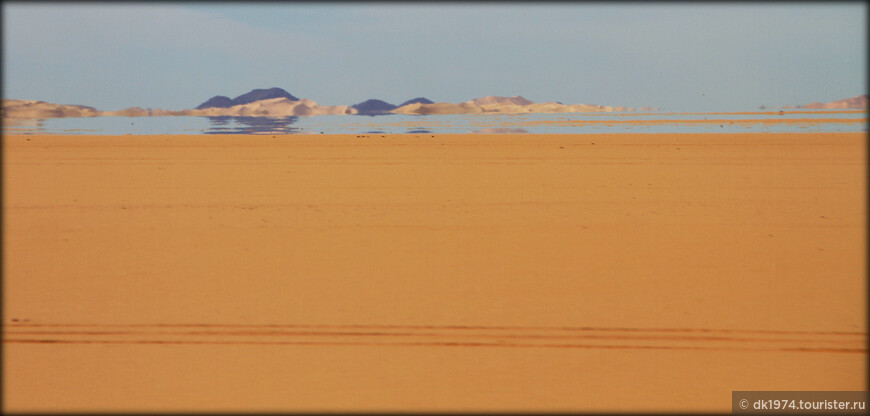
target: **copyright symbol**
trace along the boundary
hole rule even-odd
[[[746,409],[749,407],[749,403],[747,399],[742,399],[741,401],[740,399],[739,405],[741,409]]]

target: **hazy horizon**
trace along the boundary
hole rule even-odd
[[[311,99],[322,105],[350,105],[374,98],[397,104],[420,95],[437,102],[461,102],[488,95],[524,97],[532,101],[656,108],[667,110],[739,110],[834,101],[866,93],[866,3],[729,4],[481,3],[241,3],[75,4],[3,2],[3,98],[40,100],[62,104],[81,104],[109,111],[135,106],[178,110],[193,108],[214,95],[234,97],[256,88],[281,87],[297,97]]]

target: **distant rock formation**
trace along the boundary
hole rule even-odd
[[[118,111],[104,112],[103,115],[112,116],[202,116],[211,117],[222,116],[245,117],[282,117],[308,115],[346,114],[355,114],[356,110],[346,106],[321,106],[309,99],[299,99],[283,89],[275,87],[267,89],[256,89],[231,99],[225,96],[215,96],[191,110],[184,110],[176,111],[157,109],[145,109],[134,107]]]
[[[279,98],[285,98],[290,101],[297,101],[298,99],[283,89],[276,87],[266,89],[256,89],[232,99],[225,96],[215,96],[195,108],[198,110],[213,108],[229,108],[238,105],[248,104],[258,101]]]
[[[470,103],[462,103],[458,104],[448,103],[433,103],[429,104],[419,103],[414,103],[408,105],[402,106],[394,110],[393,113],[402,114],[428,115],[431,114],[459,114],[482,113],[484,112],[483,108],[478,105]]]
[[[633,111],[633,108],[583,104],[567,105],[555,102],[535,103],[520,96],[506,97],[488,96],[457,104],[447,103],[416,103],[401,106],[393,111],[394,113],[423,115],[430,114],[463,114],[486,113],[506,113],[510,114],[523,113],[551,113],[574,112],[596,112]]]
[[[816,102],[798,106],[798,108],[805,109],[868,109],[868,95],[865,94],[850,98],[826,103]]]
[[[567,105],[556,102],[535,103],[520,96],[508,97],[487,96],[460,103],[436,103],[422,97],[408,100],[399,107],[378,99],[367,100],[352,106],[321,106],[309,99],[299,99],[280,88],[256,89],[232,99],[224,96],[215,96],[193,109],[183,110],[146,109],[138,107],[132,107],[116,111],[99,111],[92,107],[77,105],[61,105],[40,101],[3,99],[2,113],[3,119],[37,119],[71,117],[117,116],[135,117],[144,116],[191,116],[276,117],[322,115],[342,115],[351,114],[374,115],[395,113],[400,114],[426,115],[431,114],[530,113],[593,112],[634,111],[630,108],[582,104]],[[862,107],[827,107],[832,108],[867,108],[867,95],[844,100],[845,104],[830,103],[826,105],[849,106],[857,105]]]
[[[92,107],[77,105],[65,105],[33,100],[24,100],[2,99],[2,118],[16,118],[39,119],[50,118],[73,117],[93,117],[101,115],[101,112]]]
[[[406,101],[400,104],[398,107],[406,106],[406,105],[418,103],[427,104],[433,104],[434,102],[424,97],[418,97]]]
[[[295,101],[300,100],[281,88],[274,87],[269,89],[255,89],[247,93],[241,95],[233,99],[234,105],[246,104],[258,101],[279,98],[285,98],[291,101]]]
[[[468,101],[468,102],[482,106],[491,105],[511,105],[524,106],[534,104],[534,102],[528,100],[520,96],[507,97],[489,96],[478,98]]]
[[[392,110],[398,108],[398,106],[376,99],[370,99],[354,105],[350,106],[357,110],[357,115],[377,115],[390,114]]]
[[[196,107],[197,110],[201,109],[210,108],[228,108],[234,106],[233,100],[228,97],[224,96],[215,96]]]
[[[320,106],[314,101],[307,99],[291,100],[285,97],[260,100],[227,108],[211,108],[192,110],[185,110],[175,115],[202,116],[234,116],[238,117],[253,116],[283,117],[290,116],[317,115],[332,115],[355,114],[356,110],[347,106]]]

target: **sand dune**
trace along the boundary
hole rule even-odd
[[[36,119],[70,117],[120,116],[133,117],[172,116],[261,116],[276,117],[310,115],[334,115],[355,114],[356,110],[348,106],[321,106],[309,99],[291,100],[284,98],[273,98],[225,108],[216,107],[184,110],[146,109],[139,107],[132,107],[115,111],[100,111],[90,107],[74,105],[60,105],[37,101],[15,100],[3,100],[3,118],[29,118]]]
[[[487,96],[467,101],[471,103],[482,106],[493,105],[514,105],[523,106],[533,104],[533,102],[526,99],[520,96],[506,97],[491,96]]]
[[[77,105],[65,105],[49,103],[43,101],[2,99],[2,118],[19,118],[38,119],[68,117],[92,117],[102,115],[99,111],[92,107]]]
[[[276,117],[310,115],[342,115],[360,113],[355,107],[377,101],[378,110],[362,111],[367,114],[387,113],[425,115],[429,114],[528,113],[604,112],[625,111],[635,111],[630,107],[584,104],[565,104],[554,102],[535,103],[520,96],[509,97],[487,96],[460,103],[436,103],[420,98],[389,111],[392,106],[374,99],[351,106],[321,106],[309,99],[297,100],[284,90],[274,89],[268,90],[256,90],[232,100],[227,97],[217,96],[196,108],[183,110],[146,109],[135,107],[114,111],[99,111],[92,107],[77,105],[63,105],[31,100],[3,100],[2,118],[31,118],[36,119],[68,117],[119,116],[265,116]],[[867,94],[828,103],[814,103],[798,106],[803,109],[868,109]],[[249,102],[254,93],[264,94],[270,92],[274,95],[286,95],[280,97]],[[246,103],[229,106],[235,101],[242,101]],[[653,111],[652,107],[643,107],[642,111]],[[213,107],[209,106],[212,101],[221,101]],[[792,109],[796,106],[783,106],[782,109]]]
[[[348,106],[320,106],[312,100],[308,99],[302,99],[293,101],[286,98],[275,98],[273,99],[261,100],[246,104],[238,105],[227,108],[209,108],[197,110],[185,110],[185,115],[200,116],[267,116],[274,117],[293,116],[326,115],[355,114],[356,110]]]
[[[798,106],[798,108],[809,109],[868,109],[868,95],[861,95],[854,97],[826,103],[816,102],[809,104]]]
[[[353,106],[342,105],[336,106],[321,106],[309,99],[292,99],[285,97],[280,97],[249,102],[244,98],[255,92],[264,93],[273,90],[256,90],[232,100],[222,96],[214,97],[195,109],[176,110],[152,109],[133,107],[115,111],[100,111],[90,107],[74,105],[60,105],[38,101],[16,100],[3,100],[3,118],[47,118],[70,117],[114,116],[138,117],[143,116],[263,116],[270,117],[359,114],[359,110]],[[566,105],[554,102],[534,103],[520,96],[510,97],[488,96],[457,104],[449,103],[435,103],[423,98],[414,99],[412,103],[390,110],[393,106],[375,99],[354,106],[367,105],[373,101],[378,110],[365,109],[369,106],[363,107],[362,113],[369,114],[391,113],[424,115],[431,114],[524,113],[599,112],[624,111],[633,111],[633,108],[582,104]],[[245,103],[229,106],[235,101],[245,101]],[[282,90],[273,94],[290,94]],[[208,104],[212,101],[221,103]]]
[[[863,390],[867,388],[866,196],[867,133],[796,134],[554,134],[210,136],[111,136],[3,135],[3,253],[4,313],[3,410],[7,412],[420,412],[730,412],[732,390]]]
[[[209,108],[228,108],[237,105],[247,104],[258,101],[279,98],[285,98],[291,101],[295,101],[299,99],[286,91],[277,87],[266,89],[255,89],[231,99],[225,96],[215,96],[197,106],[197,110]]]
[[[467,102],[458,104],[448,103],[434,103],[430,104],[420,103],[413,103],[398,108],[391,111],[392,113],[403,114],[415,114],[419,115],[438,114],[464,114],[483,113],[484,109],[480,106],[476,104]]]
[[[487,96],[475,99],[460,104],[442,103],[425,104],[418,103],[402,106],[391,112],[401,114],[416,114],[420,115],[431,114],[464,114],[487,113],[503,113],[507,114],[524,113],[552,113],[575,112],[596,112],[633,111],[633,108],[583,104],[567,105],[555,102],[535,103],[520,96],[506,97]]]

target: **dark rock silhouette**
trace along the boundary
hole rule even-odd
[[[228,97],[224,96],[214,96],[205,102],[196,107],[196,109],[215,108],[228,108],[233,106],[233,100]]]
[[[370,99],[351,106],[352,108],[356,109],[359,115],[376,115],[389,114],[394,109],[399,107],[378,99]]]
[[[256,89],[232,99],[225,96],[217,96],[213,97],[196,107],[196,109],[217,108],[228,108],[237,105],[246,104],[262,100],[277,98],[286,98],[291,101],[298,101],[298,99],[286,91],[280,88],[275,87],[268,89]]]
[[[299,99],[281,88],[275,87],[267,89],[255,89],[231,99],[226,96],[215,96],[196,107],[197,110],[212,108],[229,108],[238,105],[247,104],[263,100],[278,98],[285,98],[291,101],[298,101]],[[397,106],[378,99],[370,99],[351,106],[353,108],[357,110],[357,114],[362,115],[380,115],[391,114],[391,111],[402,106],[415,103],[430,104],[434,102],[424,97],[418,97],[407,101]]]
[[[416,103],[429,104],[433,104],[434,102],[424,97],[417,97],[404,102],[397,107],[401,107],[407,105]]]

